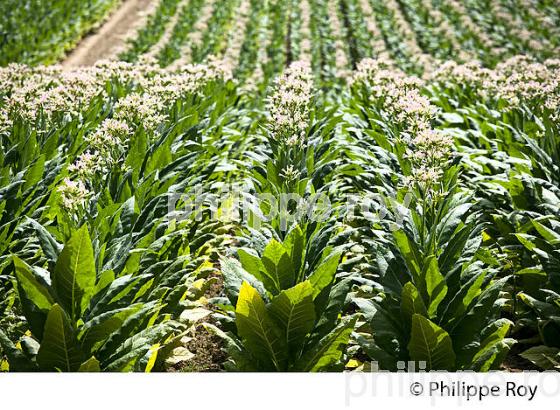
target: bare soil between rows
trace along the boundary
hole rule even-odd
[[[127,36],[134,28],[139,26],[146,13],[150,10],[152,5],[157,0],[124,0],[120,7],[113,12],[102,26],[97,31],[90,34],[84,38],[62,63],[62,67],[69,68],[80,66],[89,66],[94,64],[99,60],[110,59],[124,47]]]

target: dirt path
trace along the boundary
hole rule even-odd
[[[93,65],[96,61],[110,58],[123,49],[127,38],[131,32],[135,32],[143,24],[145,19],[153,10],[158,2],[157,0],[124,0],[123,4],[116,10],[100,28],[98,31],[84,38],[62,63],[62,67],[69,68],[79,66],[84,66]]]

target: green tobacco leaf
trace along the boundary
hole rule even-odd
[[[120,343],[114,350],[110,350],[111,356],[106,359],[103,359],[101,367],[103,371],[112,372],[145,371],[150,361],[141,360],[146,357],[146,355],[150,353],[152,348],[155,344],[159,344],[173,335],[175,331],[174,327],[167,322],[158,324],[134,333],[128,333],[129,337]]]
[[[284,241],[284,246],[290,255],[294,268],[296,275],[300,273],[303,262],[304,256],[305,247],[304,234],[299,225],[296,225],[289,233]],[[299,276],[297,279],[299,281],[303,279]]]
[[[425,264],[424,270],[422,275],[425,281],[426,290],[428,298],[428,316],[433,317],[436,313],[439,305],[446,295],[448,290],[445,280],[439,269],[436,256],[430,256]]]
[[[506,319],[501,319],[489,325],[483,332],[485,337],[483,341],[481,342],[479,350],[472,359],[472,363],[471,370],[482,372],[486,372],[492,370],[497,370],[503,361],[509,351],[512,344],[513,344],[511,340],[506,340],[505,338],[510,328],[513,323]]]
[[[438,224],[435,229],[439,245],[443,245],[448,242],[452,234],[456,229],[460,223],[465,214],[469,211],[473,204],[467,203],[463,203],[457,206],[456,206],[449,210]]]
[[[412,315],[412,323],[411,336],[408,348],[411,359],[417,362],[426,362],[426,370],[446,370],[450,371],[454,370],[455,364],[455,354],[453,350],[452,342],[447,332],[428,319],[418,314]]]
[[[340,258],[341,256],[340,252],[334,252],[327,257],[315,270],[309,277],[308,279],[312,286],[314,291],[313,296],[314,300],[321,292],[321,291],[332,283],[338,267]]]
[[[74,233],[64,247],[56,263],[53,276],[53,287],[56,291],[59,298],[63,305],[71,315],[72,319],[76,320],[85,309],[94,291],[96,278],[96,272],[93,248],[89,235],[87,227],[85,225]]]
[[[41,180],[44,171],[45,165],[45,155],[43,154],[36,159],[34,164],[28,169],[24,176],[25,182],[22,188],[22,192],[25,192],[32,187]]]
[[[266,290],[262,282],[261,282],[255,277],[244,270],[239,261],[233,258],[222,258],[220,261],[221,270],[224,280],[224,288],[226,295],[234,306],[236,305],[240,289],[243,282],[249,283],[252,287],[256,288],[262,296],[266,294]]]
[[[410,326],[412,322],[412,316],[415,314],[419,314],[423,316],[427,316],[427,311],[423,301],[416,287],[410,282],[409,282],[404,285],[402,292],[401,311],[403,316],[408,325]]]
[[[465,247],[475,231],[477,231],[473,223],[465,226],[452,236],[450,240],[445,247],[438,259],[438,265],[440,266],[440,270],[446,277],[451,270],[452,270],[464,251]]]
[[[540,346],[536,346],[531,348],[520,354],[523,358],[530,361],[539,367],[544,370],[560,370],[560,349],[554,347]]]
[[[34,230],[41,245],[43,252],[49,261],[55,263],[62,249],[62,247],[54,238],[48,231],[45,227],[44,227],[38,222],[31,218],[25,217],[24,220],[24,224],[27,224]]]
[[[78,372],[100,372],[101,370],[99,361],[93,356],[85,362],[81,364],[78,370]]]
[[[269,274],[262,261],[259,257],[248,252],[242,249],[238,249],[237,254],[242,266],[247,272],[251,274],[257,279],[262,282],[266,289],[272,292],[278,293],[280,290],[276,278]]]
[[[71,324],[67,315],[58,304],[54,304],[51,309],[47,317],[43,336],[37,357],[37,362],[42,370],[74,372],[78,369],[83,361],[83,355],[80,349]]]
[[[276,321],[286,341],[286,343],[291,353],[297,352],[302,346],[306,335],[313,329],[315,321],[315,312],[313,300],[313,288],[309,282],[305,281],[288,290],[283,291],[273,299],[270,305],[270,314]]]
[[[539,233],[548,243],[552,245],[556,245],[560,243],[560,235],[555,232],[539,222],[535,220],[531,220],[532,223],[535,228]]]
[[[315,372],[332,370],[340,361],[345,352],[352,332],[357,321],[357,317],[345,319],[332,331],[324,337],[317,343],[309,347],[295,366],[294,370],[305,372]]]
[[[35,277],[29,266],[15,255],[13,257],[13,261],[15,268],[15,272],[18,283],[25,293],[28,299],[32,302],[42,311],[46,312],[50,310],[54,302],[54,301],[47,288],[40,283]]]
[[[419,250],[414,242],[410,240],[406,233],[402,230],[398,230],[393,232],[393,234],[395,241],[406,264],[413,277],[417,280],[419,278],[421,270],[420,267],[420,259],[421,259]]]
[[[21,349],[18,349],[5,333],[0,329],[0,347],[3,353],[8,360],[10,367],[10,372],[28,371],[32,371],[37,370],[36,365],[30,360],[25,356]]]
[[[135,304],[127,307],[107,312],[100,315],[85,323],[82,328],[79,337],[80,341],[85,352],[94,351],[106,340],[108,336],[121,327],[125,320],[133,314],[141,310],[142,304]]]
[[[294,285],[295,279],[295,270],[290,256],[281,243],[273,239],[268,243],[263,252],[262,261],[269,276],[273,278],[280,290],[288,289]]]
[[[262,363],[264,367],[270,370],[284,371],[286,369],[287,349],[287,345],[284,338],[281,337],[278,328],[268,314],[265,304],[258,292],[250,285],[244,281],[240,290],[236,308],[236,322],[239,336],[243,339],[246,347],[253,355],[254,357]]]
[[[344,308],[347,298],[353,283],[353,278],[344,278],[332,286],[324,304],[317,303],[318,299],[314,300],[316,314],[318,318],[316,325],[313,331],[312,340],[320,339],[330,332],[335,326],[340,315]]]

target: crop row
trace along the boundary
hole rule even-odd
[[[58,0],[46,2],[41,0],[3,0],[0,5],[0,66],[4,66],[11,62],[20,62],[30,64],[51,64],[61,59],[87,32],[91,30],[113,10],[120,4],[120,0]]]

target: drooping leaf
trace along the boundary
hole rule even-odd
[[[50,311],[54,301],[47,288],[44,286],[36,279],[29,266],[14,254],[13,261],[15,268],[15,272],[18,283],[25,293],[28,299],[32,302],[42,311],[46,312]]]

